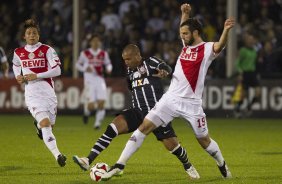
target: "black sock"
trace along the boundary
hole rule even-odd
[[[252,98],[251,103],[250,101],[247,107],[248,110],[251,110],[252,105],[257,102],[258,102],[258,98],[257,97],[253,97],[253,100]]]
[[[107,128],[105,132],[97,141],[94,145],[89,154],[87,158],[89,159],[89,164],[91,164],[96,157],[105,149],[108,147],[114,137],[116,137],[118,134],[114,124],[111,123]]]
[[[191,164],[188,159],[186,150],[180,145],[179,146],[176,150],[175,150],[171,153],[175,155],[176,155],[178,159],[182,162],[183,165],[185,170],[189,169],[191,166]]]

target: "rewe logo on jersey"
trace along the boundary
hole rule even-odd
[[[33,68],[38,67],[36,68],[41,67],[46,67],[46,64],[45,59],[30,59],[28,60],[22,60],[22,64],[23,68]]]
[[[192,51],[187,53],[183,51],[182,52],[180,56],[180,59],[182,59],[190,61],[196,61],[198,53],[199,52],[192,52]]]

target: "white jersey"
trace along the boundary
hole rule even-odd
[[[108,54],[105,50],[97,49],[99,50],[95,51],[94,50],[90,48],[81,52],[78,60],[76,64],[77,69],[82,72],[83,72],[84,76],[84,80],[86,84],[87,81],[87,83],[92,82],[92,83],[96,81],[95,79],[98,78],[103,78],[103,67],[106,66],[106,69],[110,70],[112,69],[112,65]],[[91,66],[92,72],[86,72],[86,69]]]
[[[182,51],[178,58],[170,85],[167,93],[183,98],[197,99],[201,100],[204,87],[205,78],[208,68],[213,60],[217,57],[218,54],[214,54],[213,47],[214,42],[202,42],[195,46],[187,46],[182,48]]]
[[[33,45],[28,45],[15,49],[13,59],[13,63],[16,67],[20,67],[22,71],[22,75],[33,73],[37,73],[36,74],[44,72],[56,67],[58,65],[60,65],[60,60],[57,54],[53,48],[47,45],[38,42],[37,44]],[[36,99],[52,99],[47,103],[52,103],[56,104],[57,101],[54,89],[54,84],[52,78],[45,78],[41,79],[37,79],[33,81],[28,81],[25,85],[25,95],[27,106],[30,101],[34,101]]]

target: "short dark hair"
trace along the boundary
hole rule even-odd
[[[25,19],[24,26],[24,32],[29,28],[36,28],[39,33],[40,31],[40,29],[38,23],[33,19],[27,19],[26,21]]]
[[[194,18],[190,18],[184,22],[180,25],[180,27],[187,26],[188,26],[190,31],[192,32],[196,30],[198,31],[199,35],[202,35],[203,31],[202,29],[202,25],[199,21],[198,19]]]

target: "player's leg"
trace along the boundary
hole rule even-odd
[[[124,111],[116,117],[115,118],[111,124],[109,125],[104,133],[97,141],[94,145],[90,152],[88,156],[80,158],[76,156],[73,157],[74,161],[84,170],[88,170],[89,166],[103,150],[105,150],[116,136],[127,133],[132,132],[137,129],[137,128],[141,123],[143,119],[142,115],[138,110],[134,109],[130,109]]]
[[[94,127],[95,129],[99,129],[103,120],[105,117],[106,111],[104,107],[105,101],[106,100],[97,100],[97,106],[95,120]]]
[[[222,175],[224,178],[228,178],[232,177],[230,171],[229,171],[222,154],[220,149],[218,145],[214,140],[209,137],[208,131],[208,127],[205,115],[201,107],[199,115],[190,116],[192,115],[186,115],[186,121],[187,119],[190,123],[196,137],[199,143],[202,147],[210,156],[214,158]]]
[[[116,164],[106,173],[102,176],[102,180],[107,180],[116,175],[121,175],[123,172],[125,166],[130,157],[135,153],[142,144],[146,136],[156,128],[156,125],[154,124],[149,120],[145,118],[143,122],[139,127],[138,129],[134,131],[132,135],[126,144],[126,145]]]
[[[153,132],[158,140],[162,142],[168,151],[176,156],[183,165],[185,172],[188,174],[191,179],[199,179],[200,177],[198,173],[194,167],[193,167],[188,158],[186,149],[180,145],[173,128],[172,127],[170,122],[166,127],[163,127],[161,126],[155,129]]]
[[[92,85],[90,83],[86,83],[83,85],[85,85],[83,93],[84,93],[84,104],[83,108],[84,106],[83,117],[83,123],[86,124],[88,123],[89,117],[91,114],[91,110],[92,112],[95,108],[95,104],[94,101],[95,103],[93,92],[94,94],[94,88],[90,86]]]
[[[224,178],[230,178],[232,177],[231,172],[230,172],[224,159],[220,149],[216,141],[215,141],[208,136],[210,135],[207,135],[203,137],[197,137],[197,139],[199,143],[202,147],[202,148],[206,150],[206,151],[210,156],[214,158],[221,173]]]
[[[45,144],[50,151],[54,156],[58,163],[61,167],[65,166],[66,162],[66,157],[62,154],[60,152],[57,146],[56,139],[52,131],[52,126],[50,125],[54,124],[55,116],[57,115],[53,114],[53,115],[48,112],[39,112],[35,115],[35,119],[40,123],[38,123],[38,127],[42,130],[42,134],[43,140]]]

